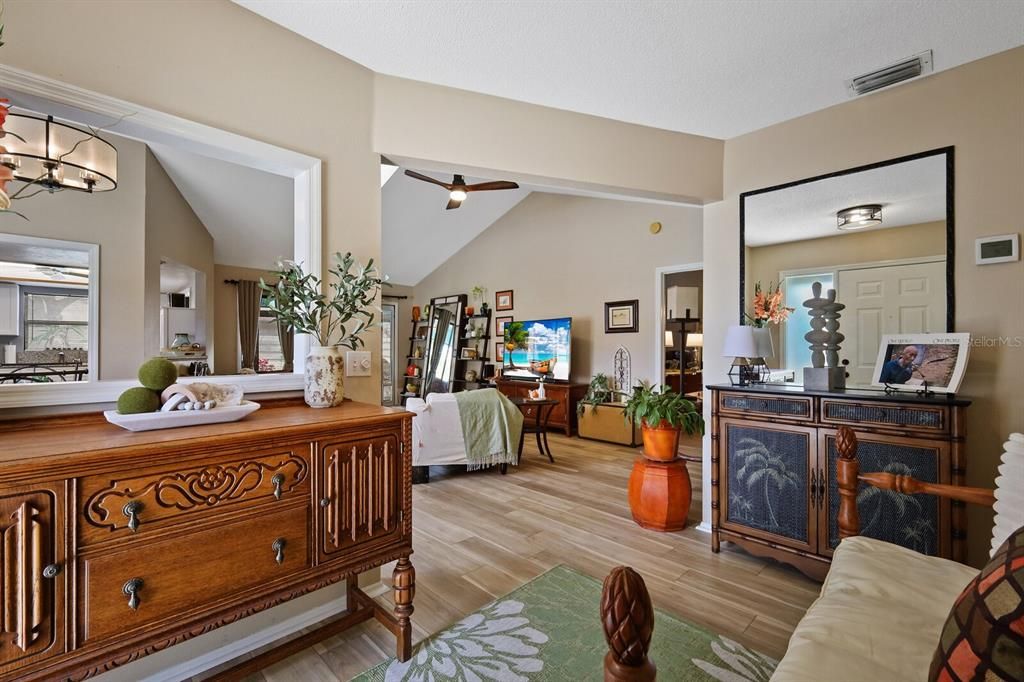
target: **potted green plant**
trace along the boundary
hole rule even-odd
[[[321,278],[303,272],[297,262],[285,261],[278,263],[276,284],[267,284],[261,277],[260,286],[265,295],[265,306],[276,320],[292,332],[312,335],[316,341],[306,357],[304,391],[306,403],[312,407],[328,407],[340,405],[344,398],[344,348],[355,350],[364,344],[361,334],[375,326],[375,302],[383,281],[370,259],[366,265],[360,265],[350,253],[335,253],[333,266],[327,270],[333,277],[325,294]]]
[[[659,390],[646,382],[637,386],[627,401],[624,412],[626,418],[641,427],[645,455],[650,459],[662,461],[673,461],[677,455],[680,432],[685,429],[687,434],[704,433],[704,420],[694,404],[666,386]]]
[[[474,300],[480,303],[479,310],[479,314],[486,315],[488,311],[488,303],[484,300],[487,292],[487,289],[479,285],[472,287],[470,292],[473,299]]]

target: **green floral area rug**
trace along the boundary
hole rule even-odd
[[[601,582],[560,565],[419,644],[408,662],[402,663],[392,658],[353,679],[359,682],[461,682],[498,681],[503,682],[603,680],[603,660],[607,651],[599,616]],[[650,655],[657,667],[658,680],[684,681],[755,682],[768,681],[778,662],[721,636],[657,610]]]

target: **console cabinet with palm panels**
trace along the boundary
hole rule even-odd
[[[808,575],[822,580],[839,539],[836,432],[840,426],[850,426],[856,433],[862,471],[881,471],[909,475],[924,481],[963,485],[965,473],[963,414],[970,401],[944,397],[921,397],[911,393],[889,395],[873,391],[814,392],[794,387],[767,385],[746,387],[717,385],[708,387],[712,394],[712,550],[718,552],[721,541],[732,541],[756,555],[770,557],[794,565]],[[906,495],[862,485],[857,501],[864,534],[925,553],[964,562],[966,522],[963,504],[926,495]]]
[[[241,422],[133,434],[109,425],[98,415],[3,422],[0,431],[0,680],[75,680],[87,678],[327,585],[347,579],[348,612],[321,631],[297,639],[303,647],[374,616],[396,635],[399,658],[409,657],[414,573],[411,564],[411,413],[347,401],[342,407],[316,410],[288,402],[267,405]],[[356,588],[356,575],[396,560],[394,612],[384,610]],[[289,644],[243,663],[244,670],[224,673],[229,679],[292,654],[296,645]]]

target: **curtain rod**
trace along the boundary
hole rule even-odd
[[[389,298],[401,300],[405,300],[409,298],[407,295],[398,295],[386,294],[382,294],[382,298]]]
[[[226,284],[236,285],[239,284],[240,280],[234,279],[225,279],[224,282]]]

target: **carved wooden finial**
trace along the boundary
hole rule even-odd
[[[647,656],[654,627],[654,612],[650,597],[642,577],[633,568],[621,566],[614,568],[604,581],[600,608],[602,623],[609,651],[605,658],[605,682],[650,682],[656,678],[656,666]]]
[[[836,448],[838,455],[836,463],[836,479],[839,498],[838,516],[837,520],[840,539],[857,535],[860,531],[859,515],[856,501],[858,488],[859,463],[857,459],[857,439],[855,433],[849,427],[843,426],[838,429],[836,436]]]
[[[846,460],[852,460],[856,458],[857,444],[857,439],[853,430],[847,426],[843,426],[838,429],[836,437],[836,447],[839,458]]]

